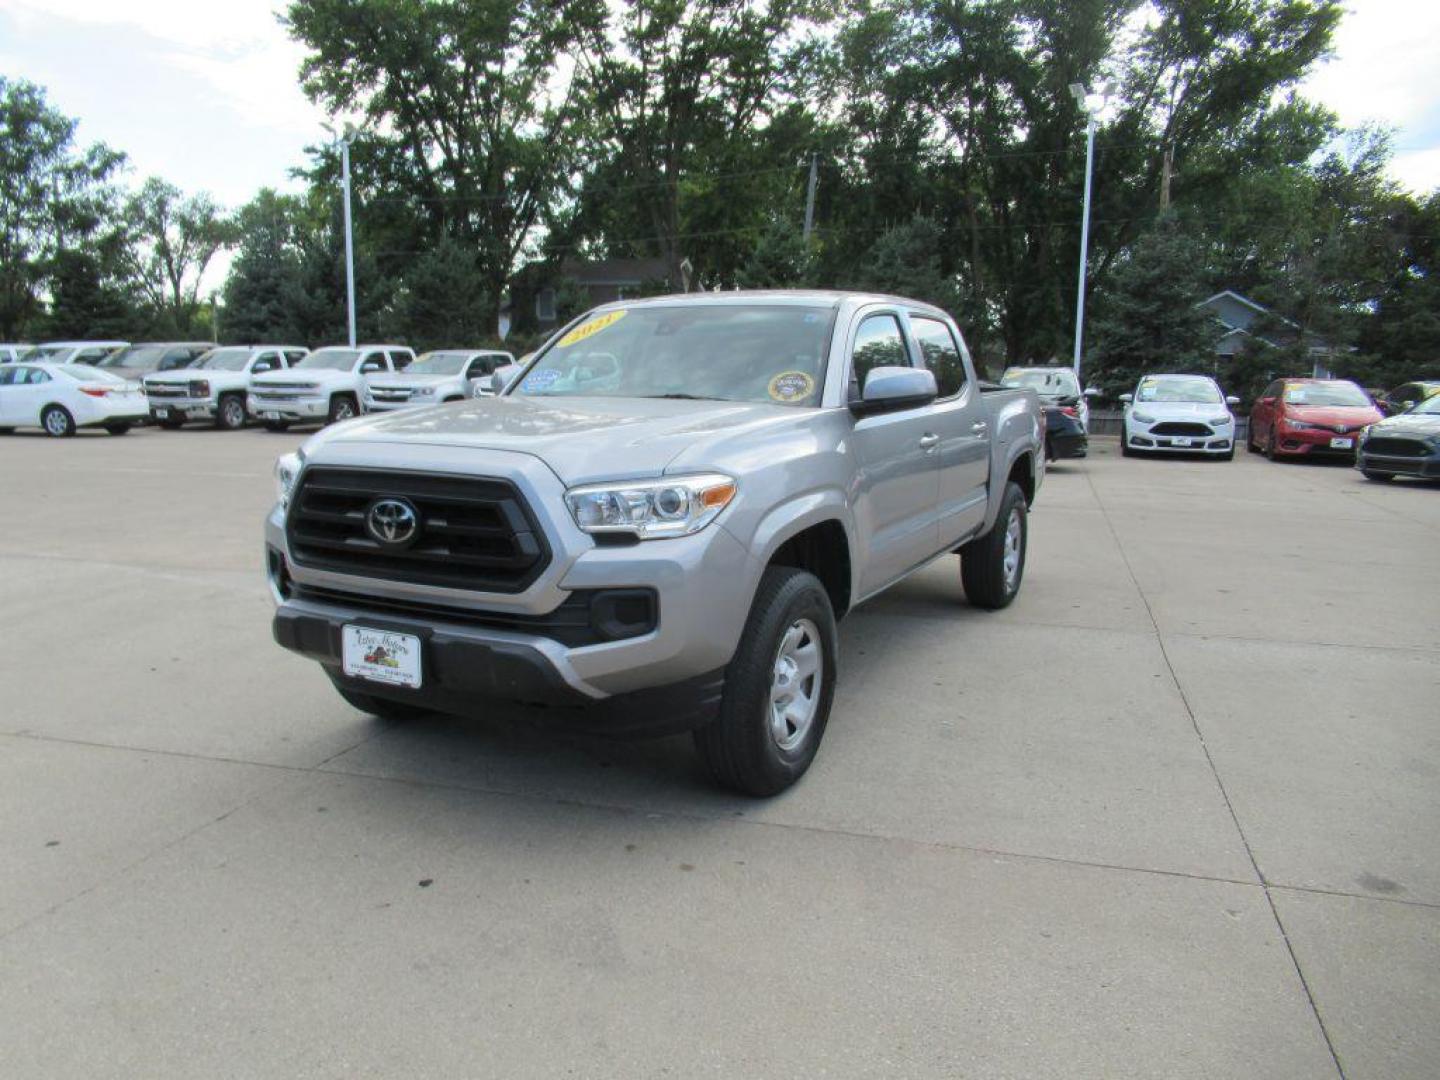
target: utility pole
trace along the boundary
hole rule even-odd
[[[1162,170],[1162,177],[1160,197],[1160,209],[1162,213],[1169,209],[1171,199],[1171,181],[1173,169],[1173,157],[1174,149],[1172,143],[1167,143],[1164,150]]]
[[[345,134],[341,141],[342,163],[342,181],[343,191],[348,324],[348,339],[350,348],[356,347],[356,322],[351,205],[350,146],[352,131],[347,127]]]
[[[818,177],[817,155],[812,151],[810,166],[803,236],[804,242],[808,245],[813,228],[814,208]]]

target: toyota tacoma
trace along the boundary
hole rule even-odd
[[[276,605],[272,632],[281,645],[318,661],[343,698],[358,709],[396,719],[434,711],[473,715],[494,699],[546,706],[535,719],[615,734],[659,734],[689,729],[702,759],[720,784],[758,797],[784,790],[809,768],[827,725],[839,669],[836,622],[848,611],[937,557],[956,552],[969,602],[991,609],[1007,606],[1022,586],[1029,510],[1043,479],[1043,423],[1034,391],[982,387],[956,324],[938,308],[890,296],[830,292],[738,292],[676,296],[603,305],[562,328],[526,364],[496,372],[496,396],[365,417],[325,429],[276,464],[278,500],[265,524],[268,579]]]

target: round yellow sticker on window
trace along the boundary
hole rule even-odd
[[[556,347],[567,347],[578,343],[619,321],[627,314],[626,310],[620,309],[600,315],[581,324],[567,333],[556,343]]]
[[[801,371],[788,371],[776,375],[770,382],[768,388],[769,397],[780,403],[791,403],[803,400],[811,395],[815,388],[815,381],[809,374]]]

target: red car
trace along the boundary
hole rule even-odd
[[[1252,452],[1264,451],[1268,458],[1337,455],[1353,459],[1360,431],[1383,418],[1383,414],[1359,386],[1348,380],[1302,378],[1286,378],[1273,381],[1252,406],[1246,446]]]

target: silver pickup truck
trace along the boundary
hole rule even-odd
[[[600,307],[560,330],[525,366],[496,373],[497,396],[352,420],[326,429],[277,463],[278,500],[265,526],[276,641],[319,662],[345,700],[362,710],[393,718],[435,711],[472,715],[495,699],[549,706],[536,719],[617,734],[657,734],[691,729],[701,757],[720,784],[757,796],[782,791],[809,768],[828,720],[838,675],[837,619],[937,556],[958,552],[965,594],[978,607],[1004,608],[1021,588],[1027,544],[1027,512],[1043,481],[1043,420],[1034,392],[981,386],[959,331],[945,312],[921,303],[881,295],[823,292],[736,292],[626,301]]]

